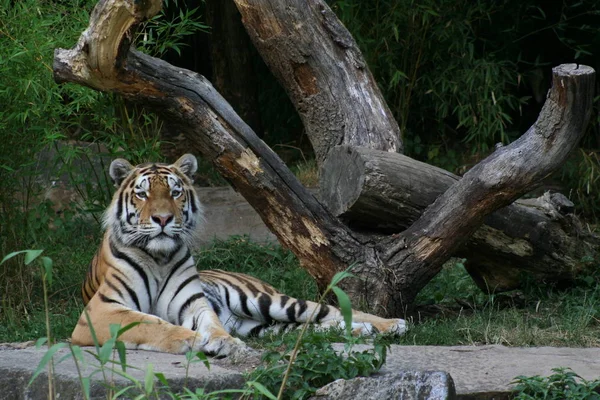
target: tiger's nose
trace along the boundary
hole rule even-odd
[[[165,215],[154,215],[151,217],[153,221],[157,223],[163,228],[171,221],[172,221],[174,217],[173,214],[169,214]]]

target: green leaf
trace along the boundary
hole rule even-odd
[[[117,338],[134,327],[143,323],[144,322],[138,321],[137,322],[133,322],[118,330],[117,336],[116,336]]]
[[[52,285],[53,276],[52,274],[53,270],[52,265],[53,267],[53,260],[48,257],[45,256],[41,258],[43,268],[44,268],[45,277],[47,281],[50,286]]]
[[[20,254],[28,252],[30,250],[20,250],[22,251],[18,251],[12,252],[7,255],[0,261],[0,265],[1,265],[6,261]]]
[[[89,327],[90,327],[90,333],[92,337],[92,339],[96,348],[96,351],[99,355],[100,349],[99,344],[95,330],[91,321],[91,319],[87,310],[87,308],[84,309],[84,314]]]
[[[246,383],[248,386],[253,387],[262,395],[272,400],[277,400],[277,397],[272,393],[264,386],[258,382],[256,381],[250,381]]]
[[[121,325],[119,324],[109,324],[109,331],[111,338],[113,338],[116,340],[119,331],[121,327]]]
[[[196,356],[199,360],[203,362],[207,369],[210,370],[210,364],[209,360],[206,355],[202,352],[198,352],[197,351]]]
[[[336,286],[335,285],[332,289],[336,296],[338,300],[340,310],[344,318],[346,329],[347,334],[350,335],[352,327],[352,311],[351,302],[347,294],[343,290]]]
[[[90,387],[91,381],[90,377],[83,377],[82,376],[81,381],[82,388],[84,392],[84,398],[86,399],[90,399]]]
[[[123,388],[117,392],[111,397],[114,399],[118,399],[124,397],[125,394],[132,389],[135,389],[135,385],[131,385]]]
[[[98,357],[101,364],[106,364],[109,360],[111,358],[112,352],[115,346],[116,340],[116,339],[111,337],[111,338],[106,341],[101,347],[98,353]]]
[[[348,270],[353,267],[351,266],[345,271],[339,272],[335,274],[331,281],[329,285],[330,288],[337,285],[340,282],[344,279],[351,277],[354,277],[354,275],[348,272]]]
[[[163,373],[162,373],[159,372],[154,374],[155,376],[159,381],[160,382],[167,387],[169,386],[169,384],[166,378]]]
[[[37,377],[46,367],[48,363],[52,358],[55,353],[59,350],[69,345],[66,343],[57,343],[51,347],[44,355],[41,360],[36,370],[30,380],[27,386],[30,386]]]
[[[36,349],[38,349],[39,350],[42,346],[48,342],[48,338],[46,337],[42,337],[38,339],[35,344]]]
[[[80,347],[76,345],[71,345],[70,348],[72,353],[75,360],[79,362],[85,362],[84,356],[81,347]]]
[[[126,366],[127,368],[126,359],[126,348],[124,342],[120,341],[117,341],[115,345],[117,350],[121,367],[124,373],[125,371],[126,373]]]
[[[150,363],[147,366],[147,368],[145,376],[144,386],[145,392],[146,394],[150,394],[153,390],[154,382],[154,378],[153,365],[154,364]]]
[[[25,253],[24,265],[28,265],[38,257],[40,256],[43,251],[44,250],[26,250]]]

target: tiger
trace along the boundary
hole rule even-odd
[[[71,343],[83,346],[106,343],[111,338],[110,325],[129,326],[118,338],[129,348],[180,354],[190,351],[200,351],[213,356],[225,356],[247,345],[236,336],[262,336],[268,333],[286,332],[308,322],[317,328],[344,327],[344,320],[339,309],[332,306],[293,298],[279,292],[272,286],[249,275],[218,270],[197,270],[192,253],[199,238],[203,223],[203,207],[193,184],[193,178],[198,166],[195,155],[185,154],[173,164],[147,163],[134,166],[124,159],[116,159],[110,164],[109,174],[117,189],[103,217],[104,234],[101,244],[90,264],[82,288],[84,309],[72,333]],[[372,334],[376,332],[402,334],[407,328],[403,319],[386,319],[354,310],[351,330],[356,334]]]

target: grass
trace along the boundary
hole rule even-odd
[[[31,248],[37,248],[44,249],[44,255],[50,257],[54,262],[54,281],[49,292],[49,311],[52,321],[61,321],[52,325],[54,337],[60,338],[69,338],[83,307],[80,294],[80,288],[89,264],[100,241],[101,236],[99,227],[93,220],[80,220],[69,224],[63,229],[58,229],[50,235],[37,235],[37,239],[31,243]],[[8,283],[6,290],[0,297],[0,342],[15,342],[33,340],[45,335],[45,325],[44,302],[42,290],[42,283],[37,270],[35,270],[31,285],[25,292],[30,293],[29,298],[25,299],[17,298],[17,294],[24,293],[23,289],[11,292]],[[13,282],[13,286],[18,286],[20,282]],[[23,268],[37,268],[37,265]],[[33,272],[25,270],[26,273]]]
[[[411,320],[412,324],[407,334],[393,341],[398,344],[415,345],[467,345],[500,344],[511,346],[572,346],[577,347],[600,346],[600,284],[597,277],[585,277],[574,287],[565,289],[529,284],[522,290],[496,295],[485,295],[473,284],[459,259],[446,264],[445,269],[419,294],[417,311]],[[312,278],[300,267],[294,255],[274,244],[256,244],[243,237],[233,237],[226,241],[216,241],[196,255],[198,267],[204,269],[215,268],[247,273],[267,282],[289,295],[316,301],[318,293]],[[67,232],[37,244],[47,249],[44,254],[54,259],[55,281],[50,292],[50,318],[61,323],[53,325],[55,338],[68,338],[82,309],[79,293],[80,285],[100,238],[99,229],[78,227],[78,236]],[[44,333],[44,315],[41,291],[38,287],[25,308],[13,309],[4,306],[8,300],[4,297],[0,314],[0,342],[34,340]]]
[[[399,344],[440,345],[459,345],[501,344],[511,346],[561,346],[588,347],[600,345],[600,283],[597,277],[582,277],[575,287],[561,289],[548,285],[539,285],[527,282],[522,290],[493,295],[485,295],[477,289],[466,272],[461,261],[447,263],[443,270],[423,291],[419,296],[421,314],[416,315],[416,323]]]

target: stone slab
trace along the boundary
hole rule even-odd
[[[260,243],[269,242],[277,243],[277,238],[266,226],[258,214],[240,194],[230,187],[196,187],[200,200],[204,206],[205,218],[205,223],[202,235],[202,245],[210,244],[215,239],[225,240],[229,238],[233,235],[247,235],[252,241]],[[317,195],[318,189],[309,189],[313,194]]]
[[[558,348],[550,347],[514,348],[497,345],[487,346],[404,346],[392,345],[382,375],[404,371],[447,371],[453,379],[458,399],[508,399],[513,387],[511,383],[516,376],[550,375],[555,367],[569,367],[586,380],[600,379],[600,348]],[[46,379],[42,376],[37,379],[35,384],[27,389],[27,384],[45,351],[28,347],[21,349],[0,346],[0,399],[32,399],[45,398]],[[242,371],[252,368],[256,364],[233,364],[227,359],[211,360],[210,371],[201,362],[190,365],[188,383],[193,387],[210,389],[238,388],[243,385]],[[139,371],[129,369],[130,373],[142,381],[147,364],[152,363],[156,372],[162,372],[169,381],[172,388],[180,388],[185,379],[185,356],[143,351],[127,351],[128,364],[138,367]],[[80,398],[80,388],[74,363],[69,359],[56,367],[58,389],[64,394],[60,398]],[[103,398],[100,376],[96,376],[97,380],[92,386],[94,395],[98,398]],[[363,350],[367,345],[355,346],[355,350]],[[89,374],[93,369],[89,364],[85,373]]]
[[[389,372],[384,374],[377,374],[370,377],[359,377],[347,380],[340,379],[326,385],[317,391],[309,400],[344,400],[351,399],[372,400],[391,399],[414,400],[456,400],[455,388],[451,377],[447,372],[431,371],[410,371]]]
[[[600,348],[510,347],[498,345],[474,346],[406,346],[392,345],[386,363],[381,372],[383,373],[401,370],[428,370],[448,372],[453,378],[459,399],[508,399],[513,387],[511,383],[515,377],[520,375],[529,376],[548,376],[552,374],[552,368],[569,367],[583,378],[589,380],[600,379]],[[357,346],[357,350],[366,348],[366,345]]]
[[[203,388],[209,391],[240,388],[245,384],[242,373],[243,365],[238,368],[225,360],[210,360],[210,370],[200,361],[189,364],[186,377],[186,356],[143,351],[128,350],[126,359],[129,366],[125,372],[143,383],[149,363],[153,365],[153,371],[163,373],[172,390],[181,390],[187,380],[187,388]],[[43,399],[47,397],[48,389],[47,376],[45,372],[39,375],[31,386],[27,386],[41,359],[46,352],[46,348],[27,347],[20,349],[0,349],[0,399]],[[73,358],[69,356],[63,361],[55,365],[55,384],[58,399],[83,399],[79,375]],[[84,351],[85,363],[78,365],[84,378],[96,371],[90,383],[92,399],[106,399],[103,375],[98,367],[99,363],[88,353]],[[124,378],[108,371],[107,375],[116,387],[129,387],[132,383]],[[69,353],[69,349],[61,349],[54,356],[55,363]],[[94,347],[87,349],[95,353]],[[120,365],[115,370],[121,371]],[[131,393],[140,393],[138,390]]]

